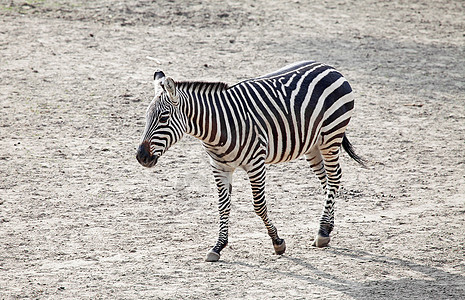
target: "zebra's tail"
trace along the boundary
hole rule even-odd
[[[366,164],[365,166],[366,161],[361,157],[355,153],[353,146],[349,141],[345,134],[344,135],[342,142],[342,146],[344,150],[348,153],[348,155],[363,167],[366,168]]]

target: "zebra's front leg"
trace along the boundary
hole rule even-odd
[[[247,171],[251,185],[254,203],[254,208],[255,212],[263,221],[270,237],[271,237],[274,248],[276,254],[280,255],[284,253],[286,249],[286,247],[284,239],[279,238],[278,233],[276,227],[272,223],[268,215],[265,197],[265,181],[266,173],[264,161],[260,161],[259,163],[253,166]]]
[[[233,170],[229,170],[227,171],[214,167],[214,171],[213,171],[219,195],[219,200],[218,205],[220,218],[219,227],[219,235],[218,240],[213,248],[207,253],[206,260],[207,262],[211,262],[218,261],[220,257],[220,251],[227,245],[228,241],[228,226],[230,210],[231,202],[231,195],[232,187],[231,183]]]

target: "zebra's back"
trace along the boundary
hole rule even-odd
[[[325,143],[336,137],[342,137],[344,130],[350,119],[353,102],[352,90],[349,84],[341,74],[333,68],[324,64],[311,61],[297,63],[283,68],[270,74],[239,83],[231,88],[236,90],[236,95],[242,95],[241,99],[245,104],[250,119],[267,143],[267,163],[275,163],[292,160],[306,153],[317,143]]]

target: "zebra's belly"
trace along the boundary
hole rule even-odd
[[[302,148],[292,147],[288,147],[288,148],[283,150],[273,149],[268,149],[268,153],[265,162],[267,164],[272,164],[290,161],[296,159],[300,157],[306,153],[311,149],[311,146],[304,149]]]
[[[318,142],[319,131],[320,125],[316,125],[317,127],[315,131],[311,130],[308,132],[301,133],[299,128],[295,128],[294,130],[280,130],[276,129],[271,132],[268,132],[267,137],[267,154],[265,162],[271,164],[290,161],[298,158],[306,153],[308,153],[313,146]],[[289,126],[293,126],[290,123]]]

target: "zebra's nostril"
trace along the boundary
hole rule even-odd
[[[137,151],[136,157],[139,162],[146,162],[149,157],[150,157],[150,152],[149,154],[148,148],[146,145],[146,143],[142,143],[139,147]]]
[[[143,142],[139,147],[137,151],[136,158],[138,162],[142,165],[146,167],[151,167],[155,165],[157,161],[158,157],[159,156],[153,155],[150,152],[150,146],[148,142]]]
[[[137,161],[140,163],[144,162],[143,161],[143,159],[139,152],[137,152],[136,157]]]

